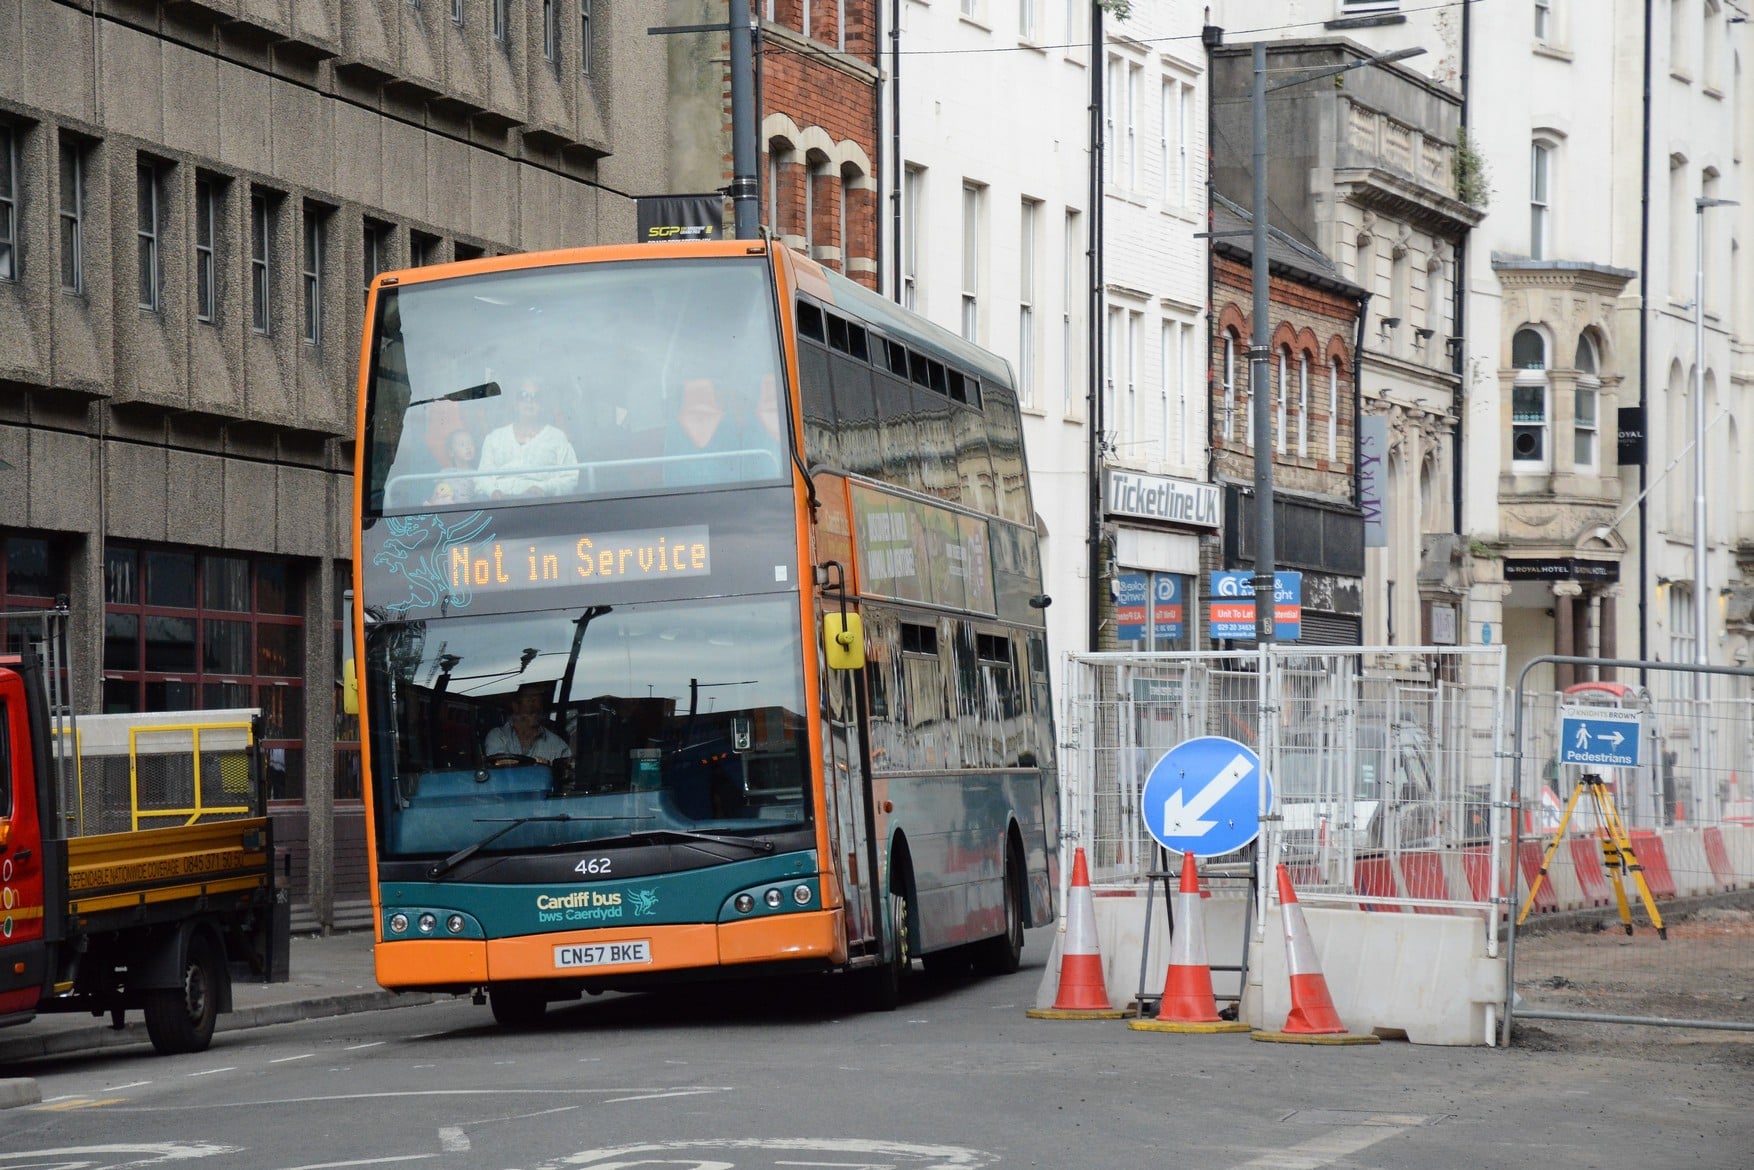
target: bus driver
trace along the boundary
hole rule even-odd
[[[557,760],[570,760],[571,752],[565,741],[543,725],[550,684],[540,683],[527,683],[520,686],[513,696],[510,715],[504,724],[489,731],[484,738],[483,751],[489,762],[498,757],[525,757],[543,764],[551,764]]]

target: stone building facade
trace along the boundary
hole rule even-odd
[[[0,611],[71,600],[75,698],[80,712],[257,706],[263,710],[278,839],[290,857],[296,921],[319,927],[361,917],[366,890],[356,728],[336,708],[338,636],[350,571],[355,380],[367,280],[382,270],[489,254],[633,239],[635,194],[666,191],[661,56],[639,5],[380,0],[178,3],[117,0],[97,6],[36,0],[0,8],[0,461]]]

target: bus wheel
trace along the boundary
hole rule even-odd
[[[505,986],[493,986],[489,994],[491,1011],[496,1022],[504,1027],[515,1028],[525,1028],[539,1025],[546,1015],[547,1001],[540,995],[528,990]]]
[[[147,990],[144,994],[144,1013],[149,1037],[155,1049],[164,1054],[201,1052],[208,1048],[214,1031],[218,1006],[227,974],[224,965],[215,954],[213,945],[205,934],[196,934],[189,942],[178,987]]]
[[[975,961],[978,969],[986,974],[1010,974],[1020,969],[1023,938],[1022,900],[1018,874],[1020,868],[1008,856],[1003,879],[1005,929],[1003,934],[976,943]]]
[[[871,1007],[878,1011],[894,1011],[899,1007],[904,978],[911,965],[911,953],[908,939],[909,917],[909,904],[905,893],[891,892],[890,897],[890,928],[893,940],[891,957],[870,973],[871,985]]]

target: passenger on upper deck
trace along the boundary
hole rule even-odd
[[[514,419],[489,433],[482,444],[480,470],[506,472],[478,480],[478,494],[493,499],[524,496],[559,496],[574,491],[578,482],[577,457],[565,433],[545,420],[543,393],[532,379],[523,380],[514,398]]]
[[[763,378],[757,397],[724,392],[711,378],[691,378],[685,381],[664,444],[666,485],[764,480],[777,474],[781,466],[777,391],[772,375]]]

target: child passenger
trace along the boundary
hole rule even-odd
[[[438,506],[469,503],[476,498],[475,480],[469,476],[455,476],[437,479],[426,504]],[[445,448],[445,460],[448,470],[472,471],[476,468],[477,450],[473,434],[467,428],[457,428],[447,438]]]

